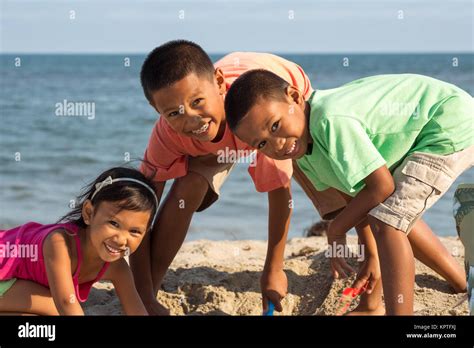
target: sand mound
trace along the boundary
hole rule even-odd
[[[266,241],[195,241],[185,243],[173,263],[164,281],[163,288],[158,295],[159,301],[170,309],[172,315],[261,315],[261,299],[259,287],[260,272],[263,266],[266,250]],[[289,285],[289,294],[283,301],[284,315],[334,315],[337,307],[337,303],[343,288],[350,285],[352,280],[333,280],[330,271],[329,259],[323,255],[326,249],[326,237],[294,238],[287,243],[285,269]],[[452,308],[462,299],[463,294],[455,294],[447,282],[431,270],[417,261],[416,265],[415,310],[416,315],[468,315],[467,300],[455,309]],[[86,315],[121,315],[121,307],[111,284],[107,282],[96,283],[85,307]],[[460,251],[457,260],[462,264],[463,260],[461,243],[454,237],[441,238],[448,250]],[[356,245],[356,237],[349,237],[349,243]],[[350,260],[353,266],[357,265],[356,260]]]

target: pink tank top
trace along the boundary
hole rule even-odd
[[[77,255],[77,268],[73,275],[73,282],[77,299],[81,302],[86,301],[92,286],[96,281],[100,280],[110,264],[106,262],[94,280],[80,284],[78,281],[83,258],[81,248],[80,240],[78,234],[78,227],[72,223],[42,225],[35,222],[30,222],[9,230],[0,230],[0,280],[4,280],[15,278],[33,281],[49,288],[48,280],[43,255],[43,243],[45,238],[53,231],[60,229],[65,229],[75,236]]]

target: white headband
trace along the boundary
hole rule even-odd
[[[98,192],[104,187],[110,185],[115,182],[122,181],[126,181],[138,183],[146,188],[152,193],[155,200],[156,206],[156,210],[150,226],[150,230],[154,225],[154,223],[157,216],[159,202],[157,197],[154,191],[150,186],[143,182],[139,180],[132,178],[124,177],[112,179],[112,178],[113,177],[109,176],[101,182],[95,184],[95,191],[91,197],[91,201],[92,201]]]

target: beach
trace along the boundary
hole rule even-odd
[[[124,56],[120,54],[62,55],[33,55],[21,55],[22,69],[12,65],[17,55],[0,55],[0,74],[5,85],[0,100],[3,121],[0,135],[2,170],[0,184],[0,229],[8,229],[30,221],[47,224],[55,221],[70,210],[71,203],[80,192],[81,188],[106,169],[121,165],[139,166],[158,115],[143,95],[139,77],[145,54],[129,55],[132,64],[128,67],[123,66]],[[441,54],[369,54],[349,55],[350,66],[341,65],[345,54],[289,54],[281,56],[298,64],[307,74],[315,89],[330,89],[366,76],[408,72],[426,75],[455,84],[474,96],[474,54],[445,53]],[[267,240],[268,196],[257,192],[248,172],[249,163],[237,163],[222,188],[221,197],[211,208],[193,217],[188,235],[189,240]],[[474,182],[474,167],[461,175],[446,194],[424,214],[424,219],[438,236],[455,236],[456,232],[452,211],[454,189],[462,182]],[[303,230],[320,218],[310,201],[297,183],[292,183],[294,209],[288,237],[293,238],[301,237]],[[212,61],[217,61],[227,52],[211,55]],[[459,59],[459,66],[453,68],[452,57]],[[168,192],[169,182],[163,196]]]
[[[171,315],[261,315],[261,297],[259,287],[259,281],[266,251],[266,242],[261,240],[219,241],[199,240],[185,243],[172,264],[157,297],[160,302],[170,309]],[[289,240],[285,252],[285,270],[289,283],[288,294],[283,301],[283,312],[275,315],[335,315],[342,290],[352,284],[353,278],[342,280],[333,280],[330,271],[329,259],[325,255],[327,248],[326,237],[293,238]],[[455,294],[449,284],[433,271],[416,260],[415,299],[414,310],[416,315],[451,315],[460,316],[469,314],[466,300],[455,308],[456,304],[464,298],[466,294]],[[121,307],[111,284],[107,282],[95,283],[85,307],[85,315],[122,315]],[[463,264],[464,248],[457,237],[440,237],[442,242],[460,264]],[[357,238],[353,236],[348,236],[348,245],[356,246]],[[355,258],[349,260],[350,264],[356,267],[357,263]],[[355,307],[358,302],[354,302],[350,308]]]

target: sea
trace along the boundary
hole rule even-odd
[[[0,229],[10,228],[31,221],[52,223],[69,210],[72,202],[84,186],[109,167],[125,164],[137,166],[144,153],[153,126],[159,116],[146,100],[141,89],[139,71],[145,55],[114,54],[110,55],[76,54],[72,55],[22,54],[2,54],[0,58],[0,193]],[[285,58],[299,64],[308,75],[315,89],[333,88],[356,79],[373,75],[395,73],[413,73],[426,75],[452,83],[474,95],[474,54],[456,53],[434,54],[280,54]],[[207,239],[214,240],[267,239],[268,203],[267,195],[256,191],[247,170],[248,164],[239,163],[221,190],[221,198],[210,208],[194,215],[187,240]],[[453,216],[453,194],[456,186],[463,182],[474,182],[474,168],[459,177],[449,191],[424,215],[424,219],[439,236],[456,236]],[[289,237],[301,237],[312,224],[319,221],[320,217],[297,183],[293,183],[294,208]],[[86,103],[81,116],[68,116],[60,109],[69,102]],[[210,56],[215,61],[225,54],[215,54]]]

